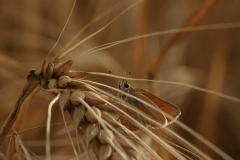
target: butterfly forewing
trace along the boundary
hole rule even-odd
[[[159,112],[140,102],[137,102],[138,106],[137,107],[142,111],[158,122],[162,125],[164,126],[168,125],[166,124],[168,123],[166,118],[161,110],[159,110]],[[137,92],[133,95],[156,107],[157,108],[158,106],[154,103],[146,96],[144,95],[140,92]]]
[[[148,99],[152,102],[147,101],[148,103],[153,104],[160,109],[167,119],[167,123],[170,124],[172,123],[180,116],[181,112],[179,108],[157,97],[146,91],[141,89],[137,89],[136,93],[134,95],[142,99]],[[161,117],[162,115],[158,112],[152,109],[150,109],[150,112],[154,112],[152,114],[156,115]],[[145,97],[147,98],[144,98]]]

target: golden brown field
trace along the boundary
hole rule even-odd
[[[166,34],[151,36],[120,44],[104,50],[90,54],[74,63],[73,68],[83,71],[109,73],[110,70],[114,75],[135,78],[180,82],[222,93],[233,97],[240,98],[240,15],[240,1],[236,0],[227,1],[223,0],[188,0],[180,1],[146,0],[129,10],[98,34],[85,42],[62,58],[66,60],[76,57],[82,52],[97,46],[135,36],[164,31],[170,31]],[[39,71],[43,61],[57,39],[69,15],[73,2],[68,0],[50,0],[46,1],[38,0],[33,1],[29,0],[15,1],[1,0],[0,5],[0,99],[1,103],[0,122],[0,127],[11,111],[24,85],[29,69],[34,68]],[[154,83],[143,81],[131,81],[132,85],[138,88],[142,88],[175,105],[181,110],[181,115],[178,120],[193,130],[223,151],[233,159],[240,159],[240,138],[239,134],[240,122],[240,100],[236,98],[236,101],[176,84]],[[13,127],[19,131],[39,126],[38,128],[20,134],[23,144],[33,152],[41,159],[45,159],[46,127],[47,115],[48,106],[54,95],[41,90],[30,103],[28,108],[24,110],[26,114],[24,119],[20,124]],[[87,0],[78,0],[65,30],[58,44],[53,51],[50,57],[58,53],[72,38],[77,32],[99,15],[120,2],[116,0],[101,1]],[[70,159],[75,157],[63,123],[51,125],[51,151],[52,159]],[[201,141],[185,130],[179,124],[175,123],[167,127],[179,135],[213,159],[225,159],[208,147]],[[122,1],[122,6],[89,26],[78,38],[75,43],[90,35],[108,23],[134,2]],[[117,88],[118,79],[93,75],[89,75],[89,79]],[[154,150],[164,159],[176,159],[171,154],[157,143],[147,139]],[[64,121],[57,103],[53,106],[51,123],[59,123]],[[160,129],[152,131],[159,136],[188,149],[178,140],[171,137]],[[171,33],[172,29],[178,29],[185,25],[193,30],[195,26],[205,26],[200,30],[195,30],[187,32],[180,32]],[[10,138],[8,137],[0,148],[1,154],[6,155]],[[65,113],[69,129],[73,128],[70,116]],[[164,55],[156,62],[157,55]],[[194,150],[189,150],[198,155]],[[114,94],[114,91],[106,90]],[[71,137],[75,137],[74,132]]]

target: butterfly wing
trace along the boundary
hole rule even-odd
[[[155,110],[149,107],[144,104],[143,105],[142,103],[138,105],[138,108],[142,111],[148,115],[152,118],[156,120],[162,124],[164,126],[166,126],[168,123],[166,118],[163,113],[155,111]],[[148,97],[144,95],[140,92],[137,92],[133,95],[135,96],[146,102],[151,104],[157,108],[159,107],[148,98]]]
[[[139,98],[144,100],[153,105],[158,107],[162,112],[166,114],[166,116],[163,116],[163,117],[167,117],[167,123],[170,124],[172,123],[180,116],[181,112],[179,108],[159,98],[144,90],[140,89],[138,89],[135,93],[134,95]],[[149,108],[150,110],[149,111],[155,116],[160,116],[160,118],[158,118],[158,120],[163,118],[162,117],[162,115],[157,112],[154,110],[150,108]],[[162,122],[161,120],[160,122]],[[157,114],[159,115],[156,115]]]

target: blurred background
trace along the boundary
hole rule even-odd
[[[116,75],[137,78],[154,78],[155,80],[174,81],[186,83],[216,91],[232,96],[240,98],[240,31],[238,27],[234,29],[215,29],[203,31],[196,31],[185,33],[179,40],[173,41],[177,34],[169,34],[145,38],[121,44],[105,50],[97,52],[77,61],[73,68],[80,70],[108,73],[110,71]],[[33,1],[29,0],[16,1],[0,0],[0,98],[1,104],[0,125],[2,125],[13,107],[23,88],[29,68],[35,68],[38,72],[47,54],[55,43],[66,21],[74,1],[60,0],[51,0],[47,1],[37,0]],[[197,20],[191,25],[203,25],[240,22],[240,1],[236,0],[227,1],[223,0],[206,1],[200,0],[186,0],[176,1],[152,0],[142,2],[128,11],[104,30],[65,56],[62,60],[68,60],[93,47],[138,35],[179,28],[189,23],[186,22]],[[235,159],[240,159],[240,121],[239,117],[240,107],[238,103],[210,94],[194,90],[183,86],[158,83],[150,84],[146,82],[132,81],[132,85],[146,90],[181,108],[182,114],[179,120],[204,137]],[[115,7],[114,11],[90,26],[78,37],[77,42],[101,28],[134,2],[113,0],[109,1],[78,0],[68,24],[57,46],[53,51],[51,57],[59,52],[72,38],[79,30],[96,17]],[[48,105],[54,96],[42,90],[30,103],[24,122],[19,130],[40,126],[46,124],[47,110]],[[52,155],[57,159],[60,155],[64,160],[72,157],[73,153],[63,124],[52,125]],[[39,128],[20,134],[24,144],[40,157],[45,157],[45,126]],[[217,154],[176,124],[171,124],[170,128],[214,159],[221,159]],[[113,79],[99,76],[91,76],[88,78],[117,88],[117,79]],[[169,46],[160,60],[153,75],[149,77],[149,70],[156,55],[163,52],[165,46]],[[59,109],[56,104],[53,110],[52,123],[63,122],[62,117]],[[175,159],[163,151],[161,153],[161,147],[155,146],[164,159]],[[1,152],[6,153],[9,137],[0,148]],[[159,131],[154,132],[178,144],[178,142],[168,137]],[[201,18],[193,17],[199,14]],[[71,119],[66,114],[68,121]],[[69,122],[69,127],[73,127]]]

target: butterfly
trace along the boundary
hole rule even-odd
[[[120,90],[132,95],[150,104],[155,107],[159,110],[159,112],[155,110],[133,98],[119,92],[117,96],[124,100],[128,103],[135,107],[139,110],[146,114],[149,118],[153,119],[158,122],[164,127],[172,123],[177,120],[178,117],[180,116],[181,112],[179,108],[161,99],[146,91],[145,90],[131,87],[129,83],[125,80],[123,79],[118,81],[118,87]],[[132,110],[126,108],[126,112],[136,120],[142,124],[145,125],[149,124],[148,120],[138,113]],[[125,120],[123,119],[126,124],[126,118]],[[127,125],[132,125],[131,123]]]

